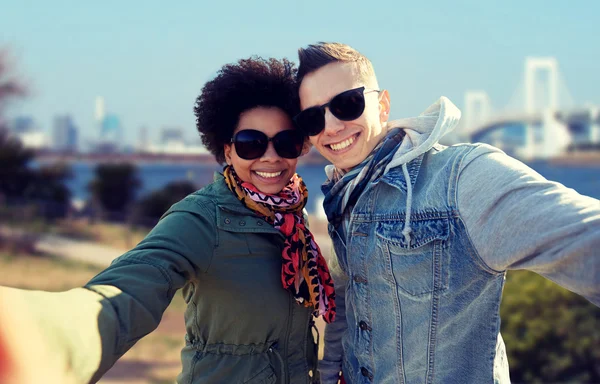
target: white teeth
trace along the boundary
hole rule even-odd
[[[334,151],[338,151],[346,148],[351,145],[354,141],[355,140],[354,136],[353,136],[339,143],[334,144],[330,144],[330,146]]]
[[[267,172],[255,171],[258,175],[264,178],[273,178],[278,176],[282,174],[282,171],[276,172]]]

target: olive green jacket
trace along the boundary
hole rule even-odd
[[[223,177],[217,174],[214,182],[172,206],[146,238],[134,248],[113,261],[111,265],[82,288],[59,294],[77,313],[74,320],[44,321],[44,325],[65,351],[65,359],[80,381],[97,381],[135,342],[155,329],[175,293],[181,288],[187,307],[185,314],[186,344],[182,351],[182,371],[177,381],[183,383],[318,383],[317,362],[317,348],[311,329],[313,323],[310,310],[296,303],[292,295],[281,286],[281,253],[284,237],[279,231],[244,207],[225,185]],[[39,300],[48,303],[48,298]]]

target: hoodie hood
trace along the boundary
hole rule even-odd
[[[388,130],[395,128],[400,128],[404,130],[405,136],[394,158],[387,166],[385,172],[390,169],[409,162],[432,148],[446,134],[454,129],[460,120],[461,115],[460,111],[447,97],[443,96],[434,103],[418,116],[393,120],[388,122]]]

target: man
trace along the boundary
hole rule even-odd
[[[499,309],[505,274],[508,269],[526,269],[536,272],[585,297],[596,305],[600,304],[600,275],[596,260],[600,249],[600,202],[544,178],[523,164],[488,145],[463,144],[450,147],[439,145],[438,140],[455,126],[461,112],[444,96],[418,117],[389,122],[390,94],[380,88],[370,61],[351,47],[337,43],[319,43],[299,50],[300,63],[298,75],[302,112],[294,119],[310,136],[311,143],[332,165],[326,168],[328,180],[323,189],[325,196],[324,206],[337,259],[332,262],[336,286],[337,320],[325,330],[325,351],[320,370],[323,383],[337,383],[341,371],[347,383],[510,383],[504,344],[500,334]]]

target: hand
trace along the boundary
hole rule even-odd
[[[44,342],[45,339],[32,319],[25,299],[27,292],[22,290],[0,287],[0,383],[7,384],[38,383],[68,383],[75,383],[74,379],[63,372],[59,372],[52,359],[51,347]]]

